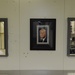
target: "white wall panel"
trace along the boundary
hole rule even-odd
[[[14,70],[19,69],[19,0],[0,0],[0,18],[8,18],[8,55],[9,53],[8,57],[0,57],[0,70]]]
[[[65,0],[65,17],[64,22],[65,20],[64,29],[64,40],[63,38],[64,44],[64,70],[75,70],[75,57],[68,57],[67,54],[67,18],[70,17],[75,17],[75,0]]]
[[[64,25],[63,27],[64,23],[64,1],[62,0],[20,0],[20,69],[23,70],[62,70],[63,68],[63,41],[64,43],[63,38],[63,29]],[[56,51],[30,51],[30,38],[29,40],[30,36],[30,18],[56,18]]]

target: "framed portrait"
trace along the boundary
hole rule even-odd
[[[40,26],[41,25],[37,25],[37,44],[49,44],[49,26],[48,25],[44,25]],[[45,36],[44,37],[44,38],[41,37]]]
[[[56,42],[56,19],[37,19],[31,18],[30,21],[30,50],[55,50],[56,46],[55,48]]]

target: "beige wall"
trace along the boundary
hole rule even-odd
[[[58,69],[62,70],[63,68],[63,39],[62,41],[63,37],[63,33],[64,17],[64,1],[60,0],[29,0],[31,1],[25,0],[20,0],[20,4],[21,2],[20,7],[20,69],[27,69],[28,71],[28,69],[32,70],[30,69],[39,70],[39,69],[42,70],[40,69],[47,70],[57,70],[55,69],[60,70]],[[30,39],[29,41],[30,35],[29,31],[30,27],[30,21],[29,23],[30,18],[56,18],[56,25],[57,23],[56,28],[56,51],[30,51],[29,48],[30,42],[29,44]],[[26,54],[24,55],[23,53],[25,52]],[[26,56],[28,57],[25,57]],[[58,67],[59,66],[61,67]]]
[[[75,58],[73,57],[68,57],[67,54],[67,17],[74,17],[75,15],[75,9],[74,11],[75,4],[75,0],[0,0],[0,17],[2,18],[7,17],[8,19],[8,48],[9,56],[7,57],[1,57],[0,60],[0,70],[32,70],[75,70]],[[30,25],[30,18],[56,18],[56,51],[30,51],[29,47],[30,43]]]
[[[8,18],[8,47],[9,45],[8,50],[9,56],[7,57],[0,57],[0,70],[4,70],[8,69],[12,70],[13,69],[19,69],[19,53],[20,47],[19,49],[20,45],[19,47],[19,40],[20,42],[19,37],[19,31],[20,33],[19,28],[20,28],[19,24],[20,26],[19,19],[19,0],[0,0],[0,18]]]
[[[66,38],[67,40],[66,36],[67,38],[67,31],[66,33],[67,27],[67,19],[65,18],[70,17],[75,17],[75,8],[74,10],[75,4],[75,0],[65,0],[65,16],[64,23],[65,21],[64,30],[64,36],[63,37],[65,38],[63,38],[65,42],[64,43],[64,69],[67,70],[75,70],[75,66],[74,68],[75,64],[75,57],[67,57],[66,54],[66,47],[67,49],[66,44],[67,46],[66,42],[67,44]]]

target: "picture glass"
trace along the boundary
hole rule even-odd
[[[37,25],[37,38],[36,36],[37,40],[37,44],[49,44],[49,26],[47,25],[41,25],[43,26]]]
[[[68,53],[67,51],[68,55],[73,56],[75,56],[75,18],[68,18],[68,34],[67,38],[68,37],[67,45],[67,49]]]
[[[55,50],[55,46],[56,36],[56,19],[32,19],[34,18],[30,19],[30,50]]]
[[[70,23],[71,31],[70,43],[70,47],[73,48],[75,48],[75,21],[71,21]]]
[[[0,56],[7,56],[8,54],[7,50],[8,46],[7,31],[7,18],[0,18]]]

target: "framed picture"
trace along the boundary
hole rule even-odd
[[[6,18],[0,18],[0,56],[3,56],[1,57],[5,56],[4,57],[7,56],[8,56],[8,19]]]
[[[75,18],[70,17],[66,20],[68,20],[68,24],[67,37],[67,55],[70,56],[75,56]]]
[[[37,25],[37,44],[49,44],[49,26],[47,25],[41,25],[43,26]],[[44,37],[44,38],[43,39],[43,37]]]
[[[56,19],[37,19],[31,18],[30,21],[30,50],[55,50],[56,46],[55,48],[56,40]]]

